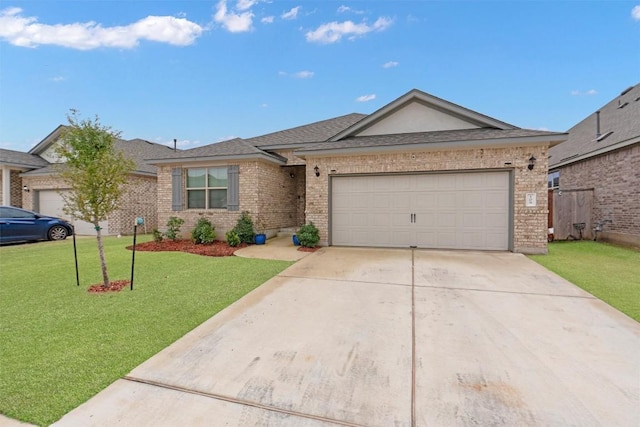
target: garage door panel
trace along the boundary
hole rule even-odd
[[[93,224],[83,221],[75,219],[71,220],[70,216],[64,213],[64,200],[62,194],[66,194],[68,191],[48,190],[39,190],[38,192],[39,210],[41,214],[64,218],[71,221],[77,235],[88,235],[95,236],[96,232]],[[102,235],[109,235],[108,225],[108,221],[104,221],[99,223],[102,228]]]
[[[337,177],[332,178],[331,242],[335,245],[375,246],[478,249],[508,249],[509,225],[509,174],[505,172],[474,172],[470,173],[455,173]],[[344,215],[347,211],[354,215]]]

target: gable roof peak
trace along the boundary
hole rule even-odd
[[[430,109],[438,112],[444,116],[449,116],[454,120],[468,123],[470,127],[482,128],[509,129],[519,129],[518,127],[477,112],[430,94],[415,88],[387,104],[356,123],[337,134],[329,140],[336,141],[347,137],[354,136],[398,112],[400,110],[414,103],[419,103]]]

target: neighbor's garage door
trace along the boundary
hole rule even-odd
[[[39,206],[38,211],[42,214],[63,218],[69,220],[70,216],[65,214],[63,210],[64,200],[57,190],[39,190]],[[96,234],[93,224],[83,221],[75,220],[72,221],[77,235],[90,235],[95,236]],[[107,220],[101,223],[103,234],[108,234]]]
[[[460,249],[505,250],[509,249],[509,172],[470,172],[466,173],[453,173],[333,177],[331,183],[331,244],[347,246],[407,247]]]

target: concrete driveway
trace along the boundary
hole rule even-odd
[[[640,324],[634,321],[519,254],[415,250],[325,248],[301,260],[138,367],[56,423],[60,426],[121,425],[188,426],[428,426],[479,425],[640,426]]]

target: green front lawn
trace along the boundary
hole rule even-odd
[[[81,287],[76,287],[72,240],[0,247],[0,413],[35,424],[48,425],[79,405],[210,317],[289,266],[290,262],[249,259],[235,257],[215,258],[175,252],[136,252],[136,272],[133,292],[128,288],[118,293],[96,295],[86,292],[89,285],[102,282],[95,238],[78,238],[78,247]],[[131,251],[125,249],[132,239],[111,237],[104,240],[111,280],[130,279]],[[141,236],[138,241],[149,241],[149,236]]]
[[[576,241],[572,242],[557,242],[549,244],[549,255],[535,255],[530,258],[636,320],[640,322],[640,251],[592,241]]]

